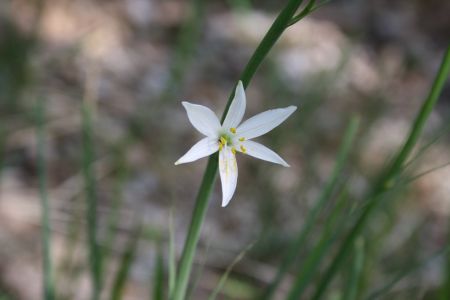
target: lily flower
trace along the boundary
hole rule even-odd
[[[270,131],[279,125],[289,117],[297,108],[296,106],[291,106],[284,108],[272,109],[256,115],[240,124],[244,115],[246,107],[246,97],[242,82],[240,80],[236,88],[235,95],[222,125],[215,113],[205,106],[194,104],[187,102],[181,102],[186,110],[189,120],[196,129],[206,137],[197,142],[192,148],[175,163],[175,165],[192,162],[212,154],[219,151],[219,170],[222,187],[222,207],[225,207],[230,201],[235,191],[237,183],[238,173],[236,158],[236,153],[238,152],[252,156],[256,158],[289,167],[289,166],[278,154],[261,144],[250,140],[254,138],[258,137]]]

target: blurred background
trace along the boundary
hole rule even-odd
[[[90,0],[2,0],[0,4],[0,299],[41,299],[42,266],[39,175],[39,152],[36,119],[44,119],[43,144],[51,222],[52,248],[58,299],[89,299],[90,283],[86,242],[86,196],[98,200],[97,229],[99,242],[107,254],[103,298],[108,299],[128,253],[122,299],[152,299],[157,281],[166,282],[170,225],[175,242],[176,254],[180,255],[206,160],[179,166],[173,164],[201,135],[192,128],[180,102],[184,100],[205,105],[221,115],[229,95],[252,53],[286,1],[216,0]],[[330,175],[344,131],[352,114],[361,117],[361,125],[345,171],[340,177],[340,189],[333,195],[337,200],[344,190],[349,207],[357,207],[376,176],[402,143],[428,91],[450,37],[450,2],[437,0],[334,0],[287,30],[258,71],[247,89],[248,107],[245,118],[270,108],[297,105],[300,109],[278,128],[258,140],[279,153],[292,167],[285,168],[240,155],[238,189],[229,206],[221,208],[220,185],[216,183],[203,229],[190,288],[191,299],[206,299],[228,266],[250,243],[256,243],[234,267],[219,299],[254,299],[260,289],[269,283],[288,244],[295,236]],[[430,255],[446,244],[450,202],[450,167],[443,166],[450,161],[450,89],[448,84],[430,118],[420,144],[432,144],[407,169],[411,176],[439,167],[389,195],[389,204],[375,215],[365,235],[371,255],[365,267],[364,287],[370,291],[396,270]],[[386,299],[433,299],[443,275],[442,260],[438,258],[397,286]],[[324,228],[330,212],[324,211],[303,248],[297,268]],[[91,107],[92,143],[87,143],[83,135],[82,103]],[[86,152],[93,162],[95,188],[90,196],[85,185]],[[287,276],[277,294],[280,299],[293,279]]]

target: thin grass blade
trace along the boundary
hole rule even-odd
[[[316,245],[311,251],[301,266],[299,273],[295,277],[294,282],[286,298],[288,300],[293,300],[300,299],[303,294],[316,273],[320,266],[320,262],[325,258],[326,254],[330,251],[331,247],[344,230],[346,223],[347,215],[343,213],[347,198],[346,189],[340,196],[336,205],[336,206],[329,217],[318,243]]]
[[[83,157],[83,176],[85,188],[87,230],[88,240],[87,238],[89,253],[89,264],[91,276],[92,288],[92,300],[99,300],[101,289],[101,250],[98,244],[97,235],[97,228],[98,224],[97,219],[97,202],[96,183],[93,164],[95,159],[94,157],[93,134],[91,108],[89,104],[86,101],[82,106],[82,135],[83,147],[82,151]]]
[[[168,285],[169,293],[169,299],[171,299],[173,295],[176,282],[176,264],[175,243],[175,234],[173,222],[173,212],[171,209],[169,219],[169,250],[168,265],[169,269],[168,273],[169,281]]]
[[[313,226],[316,222],[319,214],[330,200],[332,194],[335,189],[348,158],[359,126],[359,120],[357,117],[353,117],[349,123],[344,135],[343,141],[338,152],[335,166],[329,179],[317,200],[315,205],[308,214],[304,224],[295,241],[291,245],[279,266],[276,276],[264,293],[262,299],[270,299],[273,295],[282,280],[295,260]]]
[[[156,258],[153,287],[153,295],[152,300],[163,300],[164,298],[164,266],[163,255],[162,255],[160,247],[158,247],[158,252]]]
[[[361,274],[363,270],[364,260],[364,240],[360,237],[355,241],[354,250],[354,256],[353,261],[350,272],[350,277],[345,291],[342,299],[353,300],[357,299],[359,285]]]
[[[236,264],[244,258],[244,257],[251,249],[255,244],[255,242],[254,242],[250,244],[245,248],[245,249],[238,254],[238,255],[227,268],[226,270],[220,279],[219,282],[213,292],[208,299],[209,300],[215,300],[218,294],[220,293],[224,286],[231,272]]]
[[[394,185],[398,175],[401,171],[404,164],[417,142],[425,124],[441,93],[445,83],[449,77],[450,69],[450,47],[448,47],[443,59],[439,70],[428,95],[415,119],[412,127],[406,141],[390,165],[382,174],[374,185],[368,196],[369,202],[349,232],[331,263],[327,269],[312,298],[313,300],[317,300],[321,299],[331,281],[343,263],[355,239],[366,225],[372,213],[378,206],[380,196],[390,189]],[[449,275],[450,273],[450,259],[449,261]],[[449,286],[449,294],[450,292],[450,283]]]
[[[142,231],[142,227],[139,225],[135,230],[134,228],[133,233],[124,251],[120,260],[119,267],[115,276],[113,287],[111,293],[111,300],[118,300],[122,299],[126,282],[128,278],[129,272],[132,265],[136,256],[139,241],[140,241]]]
[[[38,154],[37,158],[39,185],[41,212],[41,238],[43,257],[43,281],[44,299],[49,300],[53,300],[55,297],[55,290],[53,272],[53,268],[51,248],[51,234],[50,213],[50,209],[47,185],[47,163],[45,157],[45,100],[39,97],[37,103],[36,111],[37,123],[37,144]]]
[[[434,260],[441,256],[449,253],[449,248],[447,247],[440,250],[435,253],[423,261],[408,268],[399,272],[399,273],[387,282],[382,286],[371,293],[364,299],[369,300],[374,300],[384,296],[389,293],[394,286],[400,281],[404,279],[408,276],[411,275],[425,267]]]
[[[111,251],[114,247],[116,239],[117,233],[117,228],[119,224],[120,220],[120,210],[122,206],[123,200],[123,191],[124,185],[128,177],[128,171],[126,161],[126,145],[116,150],[115,156],[116,174],[114,179],[115,183],[111,211],[108,217],[107,226],[107,235],[104,242],[102,246],[102,261],[101,268],[102,266],[101,274],[104,274],[109,264],[111,253]]]

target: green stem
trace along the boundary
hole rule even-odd
[[[246,66],[240,77],[243,84],[246,88],[258,68],[273,46],[290,24],[293,17],[295,13],[303,1],[304,0],[291,0],[280,13],[274,22],[253,54]],[[234,89],[230,96],[222,117],[221,121],[223,122],[228,111],[232,99],[234,95]]]
[[[360,236],[355,242],[354,246],[353,255],[353,262],[351,267],[350,274],[344,294],[342,299],[353,300],[357,298],[359,285],[364,264],[364,258],[365,260],[364,251],[364,241]]]
[[[216,178],[218,165],[218,154],[210,156],[202,181],[197,198],[190,225],[179,267],[178,280],[177,278],[173,300],[180,300],[184,299],[196,249],[200,234],[201,226],[205,217],[209,198]]]
[[[202,224],[206,214],[209,198],[216,178],[218,166],[218,155],[216,154],[209,158],[205,173],[196,199],[196,202],[180,262],[173,300],[183,300],[185,296],[188,283]],[[245,88],[262,62],[281,35],[287,27],[303,0],[290,0],[278,16],[248,62],[240,78],[242,81]],[[226,115],[234,95],[234,91],[229,98],[226,107],[222,116],[222,123]]]
[[[92,284],[92,295],[91,299],[96,300],[100,298],[101,284],[101,254],[97,239],[97,200],[95,178],[93,165],[94,159],[93,139],[92,132],[93,134],[91,111],[88,103],[84,103],[82,107],[82,119],[83,155],[83,173],[85,188],[85,192],[87,211],[86,209],[87,228],[89,256],[89,261]]]
[[[339,269],[340,265],[345,261],[346,256],[350,251],[355,239],[361,232],[372,213],[380,202],[380,196],[393,186],[397,176],[401,170],[403,165],[413,149],[428,118],[439,97],[450,72],[450,47],[448,47],[445,54],[439,70],[431,88],[429,95],[423,104],[414,122],[413,126],[405,143],[393,161],[374,186],[369,197],[371,199],[344,240],[342,244],[330,265],[325,271],[324,276],[318,286],[313,297],[310,299],[316,300],[320,299],[336,273]]]
[[[332,194],[335,189],[348,158],[355,137],[359,126],[359,118],[353,116],[346,130],[341,147],[340,147],[334,168],[330,177],[311,212],[308,215],[301,230],[296,238],[289,248],[288,251],[281,261],[277,274],[265,292],[263,299],[271,299],[278,286],[289,270],[294,263],[302,247],[305,243],[306,238],[316,222],[319,215],[325,205],[331,198]]]
[[[38,163],[39,185],[41,204],[41,216],[42,230],[41,234],[42,242],[44,282],[43,281],[44,291],[44,300],[51,300],[55,298],[55,293],[53,277],[51,254],[51,236],[50,213],[47,186],[47,172],[45,156],[45,130],[44,126],[45,118],[45,105],[43,99],[38,99],[37,110],[37,133]]]

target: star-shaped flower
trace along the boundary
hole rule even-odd
[[[298,107],[292,106],[269,110],[256,115],[240,124],[245,112],[246,106],[246,97],[242,82],[240,80],[235,90],[235,95],[222,125],[216,115],[207,107],[187,102],[182,102],[187,112],[188,117],[193,126],[206,137],[198,142],[184,155],[174,165],[191,162],[210,155],[219,151],[219,169],[222,186],[222,206],[224,207],[228,204],[232,197],[236,188],[238,173],[236,158],[236,152],[240,152],[257,158],[289,167],[289,165],[277,154],[268,148],[259,143],[254,142],[250,140],[256,137],[263,135],[279,125],[289,117]]]

